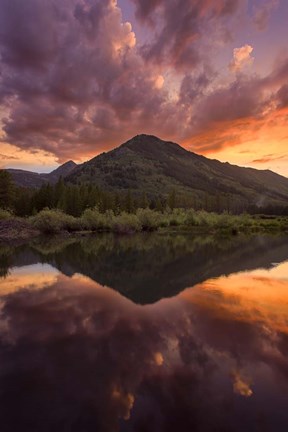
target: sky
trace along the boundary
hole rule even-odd
[[[109,151],[137,134],[150,134],[178,143],[187,149],[207,157],[239,165],[272,170],[288,177],[288,0],[24,0],[0,0],[0,168],[11,167],[48,172],[69,159],[79,163],[105,151]]]

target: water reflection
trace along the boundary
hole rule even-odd
[[[261,236],[252,238],[241,237],[229,238],[217,238],[210,236],[195,237],[187,235],[148,235],[117,237],[110,235],[106,235],[80,239],[67,238],[57,239],[57,238],[37,240],[28,245],[11,248],[0,246],[0,272],[7,276],[11,267],[19,267],[41,263],[49,264],[67,276],[79,273],[89,277],[101,285],[111,287],[137,303],[153,303],[164,297],[174,296],[186,288],[209,279],[245,270],[252,270],[260,267],[267,268],[271,267],[272,263],[281,262],[288,259],[288,241],[286,236],[265,237]]]
[[[170,298],[161,298],[152,304],[140,305],[121,293],[75,271],[79,257],[75,251],[75,261],[71,258],[72,250],[68,244],[69,258],[66,262],[60,248],[57,252],[38,244],[18,249],[12,259],[11,265],[18,263],[0,283],[0,417],[1,431],[88,431],[137,431],[141,432],[210,431],[286,431],[288,422],[287,404],[288,400],[288,261],[276,266],[272,263],[284,256],[287,248],[283,239],[262,239],[255,240],[259,251],[268,250],[268,255],[262,257],[266,269],[251,270],[207,280],[185,289]],[[192,274],[188,258],[192,251],[178,247],[170,249],[168,255],[160,257],[153,268],[162,268],[160,263],[174,262],[186,262],[188,267],[183,278],[175,276],[175,280],[189,280]],[[112,269],[123,266],[125,254],[118,249],[119,260],[104,248],[104,256],[96,255],[102,263],[97,269],[103,268],[106,255],[114,257]],[[218,255],[213,262],[211,254],[211,266],[220,270]],[[127,247],[127,268],[119,273],[124,275],[131,264]],[[157,254],[152,246],[147,249],[155,260]],[[274,248],[275,253],[270,263],[268,257]],[[253,249],[250,238],[246,251]],[[83,268],[88,269],[88,264],[83,263]],[[255,262],[261,258],[254,256]]]

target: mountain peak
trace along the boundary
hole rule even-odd
[[[74,161],[70,160],[61,165],[49,174],[51,176],[55,176],[55,175],[59,177],[61,176],[63,177],[71,173],[77,165]]]
[[[126,142],[122,145],[124,146],[128,146],[137,145],[138,143],[145,144],[143,145],[148,144],[152,142],[164,143],[166,142],[162,140],[156,136],[152,135],[144,134],[140,134],[131,138]]]
[[[132,138],[120,146],[120,148],[127,148],[133,151],[143,155],[150,156],[150,158],[161,158],[164,153],[170,153],[176,155],[183,155],[188,153],[192,156],[192,153],[186,150],[178,144],[168,141],[163,140],[156,136],[152,135],[144,134],[140,134]]]
[[[63,166],[76,166],[77,165],[73,160],[70,160],[66,161],[66,162],[61,165]]]
[[[139,134],[124,143],[119,147],[98,156],[80,166],[67,177],[66,181],[76,184],[87,183],[93,183],[106,190],[121,192],[129,190],[136,195],[144,192],[149,196],[155,198],[163,196],[168,196],[171,190],[175,190],[179,199],[184,196],[186,201],[201,208],[209,201],[214,209],[224,202],[228,210],[238,211],[245,209],[250,205],[257,204],[260,198],[264,205],[286,205],[288,194],[288,179],[272,173],[239,167],[206,158],[189,151],[177,144],[170,141],[165,141],[153,135]]]

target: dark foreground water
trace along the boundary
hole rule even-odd
[[[265,237],[221,239],[175,235],[142,235],[130,237],[104,235],[91,239],[43,239],[18,247],[0,246],[0,432],[99,432],[126,431],[153,432],[236,431],[283,432],[288,430],[288,237]]]

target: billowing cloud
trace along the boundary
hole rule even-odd
[[[285,127],[287,115],[286,82],[288,75],[288,60],[282,60],[271,73],[264,77],[255,74],[251,75],[240,73],[234,75],[232,81],[215,85],[215,79],[210,78],[206,87],[195,85],[195,81],[190,81],[189,88],[182,92],[182,97],[186,104],[185,117],[185,129],[182,142],[191,149],[199,152],[208,154],[240,145],[245,142],[256,142],[264,131],[266,135],[265,143],[270,130],[269,141],[272,142],[271,135],[280,142],[277,150],[283,153],[285,145]],[[255,159],[262,159],[270,148],[264,148],[262,143],[262,153]],[[187,83],[186,77],[182,83],[183,88]],[[276,158],[282,155],[275,154]],[[197,91],[192,91],[194,87]]]
[[[263,76],[254,75],[247,65],[251,64],[254,42],[235,49],[230,69],[238,73],[226,75],[228,59],[219,66],[222,49],[231,52],[234,36],[247,17],[246,3],[238,0],[149,0],[133,0],[136,15],[135,26],[124,20],[120,7],[115,0],[0,0],[0,57],[1,61],[0,94],[1,153],[6,154],[5,146],[10,145],[10,155],[17,146],[26,155],[30,153],[50,161],[56,157],[61,161],[73,158],[82,160],[109,149],[139,133],[153,134],[185,145],[191,149],[208,154],[214,151],[239,144],[245,139],[254,137],[259,129],[277,116],[277,122],[283,124],[283,110],[287,108],[288,94],[287,89],[288,63],[283,53],[271,72]],[[145,34],[137,34],[135,29],[148,30]],[[264,155],[254,155],[255,160]]]
[[[146,43],[141,47],[141,53],[145,61],[172,66],[178,70],[184,70],[188,67],[196,67],[205,57],[203,54],[202,45],[207,37],[213,33],[215,37],[226,38],[229,27],[227,21],[227,17],[231,17],[236,13],[239,6],[239,0],[207,0],[203,2],[196,0],[160,0],[147,1],[141,0],[131,0],[135,3],[136,9],[136,17],[143,23],[148,25],[152,35]]]
[[[233,59],[229,65],[229,69],[233,72],[237,72],[241,71],[244,67],[252,64],[254,60],[254,59],[251,55],[253,51],[253,47],[247,44],[239,48],[235,48],[233,52]]]
[[[139,123],[149,118],[153,126],[152,114],[155,109],[159,112],[165,111],[165,93],[155,93],[155,89],[161,89],[165,80],[151,68],[143,66],[143,62],[135,50],[136,38],[130,23],[123,22],[121,12],[115,1],[84,0],[80,2],[76,0],[59,2],[55,0],[38,0],[16,1],[0,0],[0,28],[1,26],[0,45],[1,60],[0,97],[1,102],[6,108],[2,121],[5,134],[3,140],[26,149],[40,149],[56,154],[60,159],[95,152],[105,148],[113,141],[126,135],[138,131]]]

